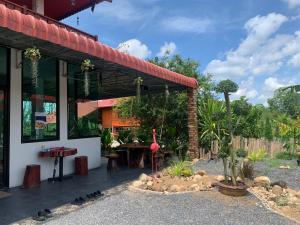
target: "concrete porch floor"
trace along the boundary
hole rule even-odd
[[[37,214],[38,211],[47,208],[52,209],[71,202],[76,198],[80,196],[84,197],[88,194],[97,190],[104,191],[116,186],[132,181],[144,172],[150,172],[150,169],[136,169],[120,168],[119,171],[112,173],[111,175],[107,173],[106,167],[107,163],[106,159],[103,159],[101,167],[93,170],[90,170],[88,176],[75,176],[71,179],[65,180],[62,182],[49,183],[48,181],[43,181],[40,187],[29,189],[23,189],[18,187],[7,190],[11,195],[5,198],[0,199],[0,225],[10,224]]]

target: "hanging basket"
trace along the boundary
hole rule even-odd
[[[84,91],[86,98],[89,94],[89,85],[90,87],[89,80],[89,71],[93,69],[94,67],[94,66],[91,61],[92,60],[86,59],[82,62],[81,66],[81,70],[84,74]]]
[[[136,96],[138,106],[140,104],[141,88],[141,87],[143,80],[141,77],[138,77],[134,80],[134,84],[136,85]]]
[[[41,58],[41,54],[39,50],[39,49],[34,46],[33,48],[28,48],[26,49],[24,54],[25,58],[30,60],[31,62],[32,79],[32,83],[33,87],[37,87],[38,83],[38,63]]]

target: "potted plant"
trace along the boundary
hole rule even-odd
[[[83,61],[81,65],[81,70],[84,74],[84,90],[85,96],[88,96],[89,94],[89,79],[88,75],[89,71],[91,71],[94,67],[94,66],[91,61],[90,59],[87,59],[83,60]]]
[[[38,78],[38,62],[41,58],[41,54],[38,48],[34,46],[35,47],[25,49],[24,55],[26,59],[29,59],[31,63],[32,77],[32,81],[33,87],[35,87],[37,86]]]
[[[221,150],[224,167],[225,181],[218,183],[219,191],[224,194],[232,196],[242,196],[247,194],[247,186],[242,182],[237,182],[238,171],[237,166],[238,168],[238,162],[236,158],[236,152],[232,145],[233,136],[232,123],[232,118],[230,100],[230,93],[235,93],[238,89],[238,85],[230,80],[222,80],[216,87],[216,92],[225,94],[224,95],[226,107],[226,134],[221,143]],[[227,174],[227,165],[230,171],[230,175]],[[228,166],[227,164],[228,161]]]

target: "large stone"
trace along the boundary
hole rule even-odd
[[[176,192],[180,191],[180,187],[179,186],[174,184],[175,185],[171,185],[169,189],[170,192]]]
[[[254,180],[255,187],[256,186],[260,186],[265,187],[270,186],[271,181],[270,180],[268,177],[264,176],[258,176],[260,177],[256,177]]]
[[[271,186],[273,186],[277,185],[281,187],[281,188],[285,188],[286,190],[287,186],[287,183],[285,181],[279,180],[280,181],[273,182],[272,181]]]
[[[146,182],[150,180],[151,180],[149,176],[143,173],[143,174],[140,175],[139,178],[140,181]]]
[[[200,186],[197,184],[192,184],[192,185],[188,187],[188,191],[200,191]]]
[[[193,178],[193,181],[198,182],[202,180],[202,176],[197,174],[197,176],[196,174]]]
[[[222,175],[219,175],[215,176],[215,179],[219,182],[221,182],[225,180],[225,177]]]
[[[202,176],[207,175],[206,171],[202,170],[199,170],[199,172],[198,170],[196,174]]]
[[[196,158],[192,160],[192,164],[196,164],[199,160],[200,159]]]
[[[134,181],[132,184],[133,187],[137,187],[138,188],[142,187],[144,183],[142,181],[138,180],[139,181]]]
[[[152,181],[148,181],[146,184],[147,187],[149,187],[153,186],[153,182]]]
[[[274,185],[272,188],[272,193],[276,195],[276,196],[280,196],[283,192],[283,191],[282,187],[278,186],[279,185]]]

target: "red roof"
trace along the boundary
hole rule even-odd
[[[97,41],[92,38],[77,32],[70,30],[47,21],[47,20],[40,16],[23,14],[21,9],[13,9],[9,8],[0,0],[0,26],[31,37],[44,40],[76,51],[88,54],[92,56],[130,68],[155,77],[173,82],[187,87],[194,88],[198,86],[197,80],[168,70],[148,62],[121,52]]]
[[[52,18],[56,20],[60,20],[72,15],[78,12],[93,6],[93,4],[97,4],[104,1],[112,2],[112,0],[74,0],[74,4],[73,6],[71,0],[45,0],[44,11],[44,15],[48,17]],[[11,0],[8,2],[12,2],[21,6],[25,6],[29,9],[32,9],[32,0]]]
[[[114,106],[118,103],[118,99],[106,99],[102,100],[98,100],[98,107],[101,108],[109,108]]]

